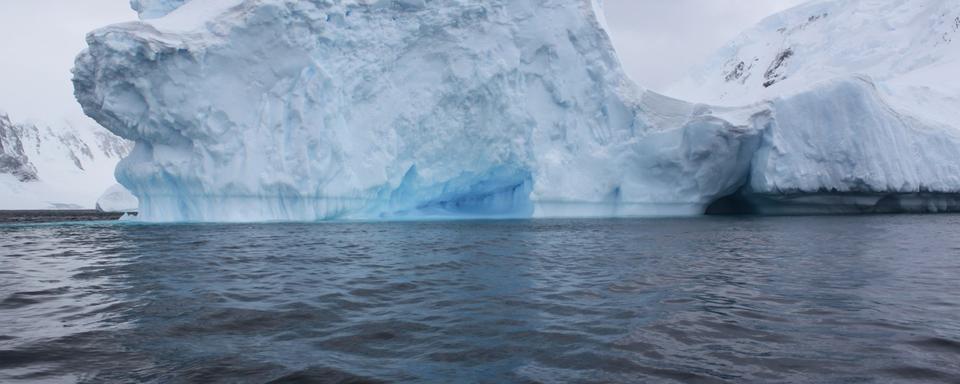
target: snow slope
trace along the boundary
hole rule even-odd
[[[7,114],[0,113],[0,209],[22,210],[27,209],[42,209],[93,208],[97,199],[106,188],[115,183],[113,173],[117,162],[130,151],[131,144],[95,125],[73,125],[67,122],[56,128],[26,123],[13,123]]]
[[[929,92],[920,86],[875,82],[874,78],[830,69],[839,75],[790,85],[802,68],[820,74],[824,61],[816,58],[806,67],[799,58],[831,51],[805,52],[800,44],[788,55],[781,45],[771,51],[773,65],[760,75],[749,66],[721,76],[725,88],[729,77],[747,89],[735,99],[747,107],[718,107],[684,102],[646,91],[626,79],[604,28],[599,0],[311,0],[207,0],[187,2],[164,17],[106,27],[88,35],[89,48],[76,59],[75,93],[85,112],[113,132],[137,143],[133,152],[117,167],[118,180],[139,198],[141,221],[226,221],[457,217],[610,216],[702,213],[710,203],[741,190],[777,195],[822,192],[887,194],[960,191],[956,153],[960,143],[947,121],[912,114],[905,102],[889,100],[887,87],[910,90],[913,99],[932,95],[932,104],[951,106],[949,87]],[[778,17],[791,22],[783,32],[777,18],[767,19],[762,30],[801,35],[810,24],[854,6],[849,15],[864,24],[893,21],[887,1],[816,2]],[[894,67],[940,74],[949,69],[950,52]],[[898,56],[887,45],[855,45],[880,57]],[[954,2],[941,1],[912,18],[931,18]],[[793,90],[790,96],[765,101],[774,87]],[[710,101],[734,100],[734,87]],[[769,77],[769,86],[753,86],[754,76]],[[703,80],[705,88],[691,93],[718,91]],[[917,0],[898,3],[928,4]]]
[[[842,79],[864,79],[875,84],[881,101],[903,114],[923,120],[924,125],[957,127],[960,115],[960,76],[955,76],[960,64],[960,0],[817,0],[769,17],[756,26],[744,32],[687,77],[670,88],[668,94],[686,99],[717,105],[743,105],[808,91],[819,83]]]
[[[960,61],[960,0],[816,0],[771,16],[734,39],[685,79],[670,88],[667,93],[674,96],[715,105],[742,105],[804,91],[817,82],[854,75],[865,76],[882,83],[903,81],[915,86],[928,87],[940,93],[955,94],[960,90],[960,80],[950,72]]]

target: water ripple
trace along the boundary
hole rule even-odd
[[[955,292],[960,275],[960,238],[956,237],[957,216],[871,216],[867,217],[675,219],[233,225],[176,225],[84,224],[0,226],[0,382],[168,383],[427,382],[570,382],[821,383],[956,382],[960,374],[960,297]]]

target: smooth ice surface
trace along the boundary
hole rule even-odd
[[[140,199],[140,219],[152,221],[225,221],[472,217],[687,215],[703,213],[706,204],[748,186],[760,192],[809,191],[960,191],[956,139],[948,120],[916,112],[932,109],[890,100],[885,86],[911,91],[911,99],[944,92],[888,83],[879,85],[870,77],[846,74],[812,86],[807,82],[784,98],[742,98],[747,107],[719,107],[683,102],[647,91],[626,79],[605,30],[598,0],[376,1],[213,0],[188,2],[164,17],[107,27],[89,34],[89,49],[78,56],[74,80],[77,97],[86,113],[117,134],[138,144],[117,169],[118,180]],[[876,2],[816,2],[819,7],[847,7],[863,3],[858,23],[879,23],[899,8],[867,6]],[[769,77],[781,82],[792,77],[790,61],[805,52],[777,50]],[[946,54],[923,60],[925,70],[942,74],[950,70]],[[861,49],[882,58],[898,54],[885,46],[864,44]],[[921,7],[914,17],[930,17],[951,7]],[[932,105],[956,106],[956,100],[937,96]],[[807,55],[831,55],[828,46]]]

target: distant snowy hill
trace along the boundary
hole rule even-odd
[[[767,18],[732,41],[684,79],[668,90],[671,96],[717,105],[740,105],[802,91],[821,81],[854,75],[866,76],[875,82],[890,83],[890,94],[901,92],[904,86],[922,87],[944,95],[960,94],[960,7],[960,0],[816,0]]]
[[[74,125],[69,123],[54,127],[25,123],[16,123],[7,115],[0,112],[0,209],[94,208],[98,198],[115,182],[114,169],[118,161],[129,152],[132,147],[130,143],[91,123]]]

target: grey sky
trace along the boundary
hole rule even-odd
[[[83,115],[81,109],[73,97],[70,71],[75,57],[85,46],[85,33],[99,26],[135,19],[136,15],[129,7],[127,0],[0,0],[0,78],[0,111],[8,112],[15,121],[32,120],[53,125],[61,123],[64,118],[74,120]]]
[[[73,99],[70,70],[75,56],[84,46],[85,33],[100,26],[135,19],[135,14],[129,9],[128,0],[0,0],[0,111],[8,112],[17,120],[34,120],[56,125],[64,119],[74,120],[81,115],[80,108]],[[641,85],[657,90],[669,84],[738,33],[768,15],[800,3],[804,0],[605,0],[611,36],[629,75]]]
[[[769,15],[802,3],[807,0],[605,0],[607,19],[611,37],[628,74],[641,85],[657,91],[683,76],[692,66],[700,64],[703,60],[741,32]]]

